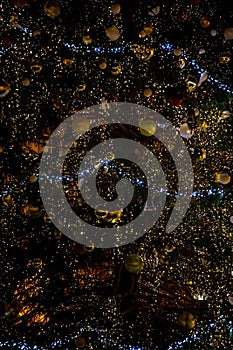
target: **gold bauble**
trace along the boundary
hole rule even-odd
[[[18,26],[18,15],[15,13],[11,15],[10,18],[10,24],[13,26],[11,27],[17,28]]]
[[[143,93],[144,93],[145,98],[146,97],[150,97],[152,94],[152,90],[150,88],[146,88]]]
[[[230,111],[226,110],[222,111],[219,113],[219,119],[222,120],[229,118],[231,115]]]
[[[185,59],[184,58],[180,58],[177,63],[177,67],[181,68],[182,69],[185,67],[186,63]]]
[[[63,59],[63,64],[67,66],[71,66],[74,62],[74,60],[70,58],[67,58]]]
[[[84,251],[88,252],[92,252],[94,249],[95,248],[93,244],[91,245],[87,245],[89,246],[85,245],[84,247]]]
[[[37,30],[34,30],[33,33],[33,37],[34,37],[41,34],[41,32],[38,28]]]
[[[42,69],[42,65],[38,64],[34,63],[36,64],[32,64],[30,67],[30,68],[33,73],[40,73]]]
[[[115,159],[115,157],[114,153],[111,152],[107,152],[105,156],[106,160],[110,161],[114,159]]]
[[[77,115],[73,117],[72,124],[72,126],[73,130],[79,133],[84,133],[89,130],[90,126],[90,122],[88,118],[84,116],[78,115],[77,113]]]
[[[229,184],[231,180],[231,176],[229,174],[225,173],[216,173],[215,176],[215,180],[217,183],[221,183],[221,184],[225,185]]]
[[[226,29],[225,28],[224,34],[224,38],[227,40],[232,40],[233,38],[233,28],[231,27]]]
[[[173,51],[175,56],[180,56],[182,54],[182,50],[179,48],[175,48],[177,49],[173,49],[175,50]]]
[[[185,123],[181,125],[180,128],[180,134],[183,138],[188,139],[192,137],[194,133],[194,131],[190,130],[190,129],[187,123]]]
[[[84,35],[82,38],[84,44],[89,45],[92,43],[92,39],[90,35]]]
[[[44,7],[44,11],[46,15],[53,19],[60,15],[60,5],[58,1],[56,0],[49,0],[45,3]]]
[[[189,75],[186,80],[186,87],[188,92],[193,92],[196,88],[198,83],[195,77],[194,77],[190,75]]]
[[[200,18],[200,23],[201,27],[206,28],[210,26],[210,22],[211,23],[209,18],[205,16],[204,16]]]
[[[158,6],[156,7],[151,9],[148,13],[150,16],[155,16],[159,14],[160,10],[160,6]]]
[[[40,313],[33,315],[33,316],[30,321],[29,320],[27,324],[25,325],[27,326],[38,325],[38,324],[43,325],[49,322],[50,321],[50,317],[48,315],[41,312]]]
[[[85,90],[86,88],[86,83],[82,82],[83,83],[80,83],[77,85],[76,90],[80,92]]]
[[[118,4],[113,4],[110,8],[110,12],[115,15],[120,13],[121,9],[121,8],[120,4],[116,3]]]
[[[120,65],[116,64],[117,65],[113,65],[111,68],[111,73],[114,75],[119,75],[121,73],[122,69]]]
[[[5,80],[1,79],[0,80],[0,96],[1,98],[6,96],[10,91],[11,90],[10,86]]]
[[[153,57],[155,49],[153,48],[149,48],[144,46],[144,45],[134,44],[129,45],[134,52],[137,58],[144,61],[148,61],[151,57]]]
[[[148,120],[143,120],[140,124],[140,131],[143,136],[145,136],[149,137],[153,135],[156,131],[156,125],[154,121],[150,119],[146,119]]]
[[[146,24],[143,28],[143,29],[146,34],[146,35],[150,35],[153,31],[153,26],[150,24]]]
[[[3,201],[4,202],[9,204],[10,202],[11,204],[12,198],[10,195],[4,195],[2,199]]]
[[[225,54],[221,54],[219,57],[219,62],[222,64],[226,64],[230,61],[231,57],[230,54],[226,53]]]
[[[194,316],[190,313],[186,312],[182,312],[182,313],[178,315],[177,321],[179,325],[185,328],[191,329],[195,327],[196,322]]]
[[[37,177],[34,175],[30,175],[29,180],[31,183],[35,183],[37,181]]]
[[[86,346],[87,342],[86,343],[86,338],[82,337],[84,336],[79,335],[75,340],[75,344],[78,348],[82,348]]]
[[[99,65],[99,68],[104,70],[105,69],[107,68],[107,63],[103,61],[103,63],[102,61]]]
[[[109,211],[99,210],[95,210],[95,215],[98,220],[104,222],[111,223],[115,223],[120,219],[122,215],[122,211],[108,212]]]
[[[25,207],[24,211],[25,215],[26,215],[32,218],[39,218],[42,214],[42,212],[40,208],[32,205],[33,204],[29,204]]]
[[[139,37],[142,38],[146,37],[147,34],[146,33],[144,30],[141,30],[139,33]]]
[[[108,28],[105,30],[106,36],[110,39],[108,40],[114,41],[118,40],[120,36],[120,32],[118,28],[114,26],[112,26]]]
[[[144,262],[141,256],[137,254],[130,254],[127,258],[125,262],[125,267],[129,272],[134,273],[138,273],[142,271],[144,264]]]
[[[30,85],[30,81],[29,78],[24,78],[22,82],[23,86],[29,86]]]

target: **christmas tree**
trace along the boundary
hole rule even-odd
[[[63,0],[6,0],[1,6],[1,70],[0,93],[1,110],[0,119],[1,263],[0,322],[1,326],[0,347],[23,349],[165,349],[232,349],[232,247],[233,201],[232,197],[233,133],[232,102],[233,98],[232,73],[233,11],[228,1],[214,0],[129,0],[125,1]],[[40,182],[53,180],[40,178],[40,164],[44,149],[48,157],[60,157],[64,146],[45,148],[54,130],[72,115],[78,115],[70,130],[83,129],[83,134],[66,153],[61,181],[67,201],[75,214],[95,227],[118,228],[136,217],[144,209],[152,210],[156,203],[147,201],[148,191],[157,191],[149,186],[141,168],[124,159],[117,159],[114,154],[107,154],[108,161],[98,160],[97,189],[104,200],[111,201],[117,198],[116,184],[123,176],[135,187],[132,202],[125,210],[111,213],[89,207],[82,198],[77,170],[88,151],[101,142],[114,138],[130,139],[145,146],[158,159],[166,178],[166,200],[162,213],[156,223],[147,232],[128,244],[104,248],[71,239],[55,225],[45,209],[41,196]],[[191,158],[194,181],[190,205],[181,223],[170,233],[166,232],[166,227],[177,198],[178,188],[178,174],[170,150],[153,134],[159,127],[152,115],[144,129],[123,124],[106,124],[88,131],[91,123],[82,117],[82,111],[96,105],[107,115],[108,104],[122,102],[142,106],[158,113],[171,123],[183,141]],[[134,150],[140,155],[140,146]]]

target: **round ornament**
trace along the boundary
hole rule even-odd
[[[114,41],[118,40],[120,36],[120,32],[118,28],[114,26],[110,26],[112,27],[107,28],[105,32],[107,37],[110,39],[108,40]]]
[[[128,271],[132,273],[138,273],[142,271],[144,264],[144,262],[141,256],[137,254],[130,254],[127,258],[125,262],[125,266]]]
[[[186,312],[182,312],[182,313],[178,315],[177,321],[179,325],[185,328],[191,329],[195,327],[196,322],[194,316],[190,313]]]

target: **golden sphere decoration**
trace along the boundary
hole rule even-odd
[[[159,14],[160,10],[160,6],[158,6],[156,7],[151,9],[148,13],[149,15],[154,17],[155,16]]]
[[[185,328],[191,329],[195,327],[196,322],[194,316],[190,313],[186,312],[182,312],[182,313],[178,315],[177,321],[179,325]]]
[[[4,202],[9,204],[10,202],[11,204],[12,198],[10,195],[4,195],[2,199],[3,201]]]
[[[121,8],[120,4],[116,3],[117,4],[113,4],[110,8],[110,13],[113,13],[111,14],[116,15],[120,13],[121,9]]]
[[[107,68],[107,63],[103,61],[103,63],[102,61],[99,65],[99,68],[103,70]]]
[[[30,175],[29,180],[31,183],[35,183],[37,180],[37,179],[36,175]]]
[[[217,183],[221,183],[221,184],[225,185],[229,184],[231,180],[231,176],[229,174],[225,173],[216,173],[215,176],[215,180]]]
[[[231,115],[230,111],[226,110],[222,111],[220,111],[219,116],[220,121],[221,120],[228,119]]]
[[[29,204],[25,207],[24,211],[25,215],[26,215],[32,218],[39,218],[42,214],[42,212],[40,208],[35,206],[31,204]]]
[[[89,246],[85,245],[84,248],[84,250],[87,252],[92,252],[94,249],[95,248],[93,244],[91,245],[87,245]]]
[[[222,53],[219,57],[219,62],[222,64],[226,64],[231,60],[231,56],[227,53],[223,54]]]
[[[118,28],[114,26],[112,26],[108,28],[105,30],[106,36],[110,39],[108,40],[114,41],[118,40],[120,36],[120,32]]]
[[[192,137],[194,133],[194,131],[190,130],[190,129],[187,123],[183,123],[180,127],[180,134],[183,138],[188,139]]]
[[[108,212],[109,211],[99,210],[95,210],[95,215],[98,220],[102,222],[111,223],[115,223],[120,220],[122,215],[122,211]]]
[[[188,75],[188,76],[185,82],[186,82],[187,91],[190,92],[194,91],[196,88],[198,84],[198,83],[197,79],[193,76],[192,75]]]
[[[34,30],[33,33],[33,37],[34,37],[41,34],[41,32],[38,28],[37,30]]]
[[[152,94],[152,90],[150,88],[146,88],[143,93],[144,93],[145,98],[146,97],[150,97]]]
[[[10,23],[12,27],[17,28],[19,24],[18,23],[18,15],[15,13],[13,13],[10,17]]]
[[[209,18],[206,16],[204,16],[200,18],[200,23],[201,27],[206,28],[208,28],[209,27],[211,23]]]
[[[112,66],[111,69],[111,73],[114,75],[119,75],[122,71],[122,69],[120,65],[116,64]]]
[[[1,79],[0,80],[0,97],[2,98],[6,96],[10,91],[11,90],[10,86],[5,80]]]
[[[154,121],[150,119],[146,119],[148,120],[143,120],[140,124],[140,133],[144,136],[149,137],[153,135],[156,131],[156,125]]]
[[[110,161],[114,159],[115,159],[115,157],[114,153],[110,152],[107,152],[105,156],[106,159]]]
[[[81,335],[79,335],[75,340],[75,344],[78,348],[82,348],[86,346],[87,342],[86,343],[86,338],[85,338]]]
[[[146,34],[147,35],[148,35],[152,34],[153,30],[153,26],[151,24],[148,24],[144,25],[143,29]]]
[[[181,68],[182,69],[185,67],[186,63],[185,59],[184,58],[180,58],[177,63],[177,67]]]
[[[90,122],[88,118],[84,116],[76,114],[78,115],[74,117],[72,121],[72,126],[73,130],[80,133],[84,133],[89,130],[90,126]]]
[[[138,273],[142,271],[144,264],[144,262],[141,256],[137,254],[130,254],[127,258],[125,262],[125,267],[129,272],[134,273]]]
[[[151,34],[153,31],[153,26],[150,24],[146,24],[148,25],[145,25],[141,31],[140,30],[139,37],[144,37]]]
[[[90,35],[84,35],[82,38],[83,43],[86,45],[90,45],[92,43],[92,39]]]
[[[227,40],[232,40],[233,38],[233,28],[231,27],[226,29],[225,28],[224,34],[224,38]]]
[[[30,67],[31,71],[34,73],[40,73],[43,67],[41,66],[43,65],[37,64],[32,64]]]
[[[147,61],[153,57],[155,49],[153,48],[149,48],[143,45],[135,44],[131,44],[130,47],[134,52],[136,56],[139,60]]]
[[[80,83],[77,85],[76,90],[80,92],[85,90],[86,88],[86,83],[82,82],[83,83]]]
[[[67,66],[71,66],[74,62],[74,60],[70,58],[67,58],[63,59],[63,64]]]
[[[50,317],[48,315],[41,312],[40,313],[33,315],[33,316],[30,321],[29,320],[27,324],[25,325],[27,326],[31,326],[36,324],[36,325],[38,324],[43,325],[49,322],[50,321]]]
[[[30,84],[30,79],[28,78],[24,78],[22,81],[23,86],[29,86]]]
[[[44,11],[47,16],[53,19],[60,15],[60,5],[58,1],[56,0],[49,0],[45,3],[44,7]]]
[[[173,51],[175,56],[180,56],[182,54],[182,50],[179,48],[175,48],[177,49],[173,49],[175,50]]]

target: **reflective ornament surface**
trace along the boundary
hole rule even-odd
[[[128,271],[132,273],[138,273],[142,271],[144,264],[144,262],[141,256],[137,254],[132,254],[128,256],[125,262],[125,266]]]
[[[10,91],[11,90],[10,86],[4,79],[0,79],[0,97],[2,98],[6,96]]]
[[[232,40],[233,38],[233,27],[228,27],[230,28],[225,29],[224,34],[224,38],[227,40]]]
[[[108,40],[114,41],[118,40],[120,36],[120,32],[118,28],[114,26],[112,26],[108,28],[105,30],[106,36],[110,39]]]
[[[120,13],[121,9],[121,8],[120,4],[116,3],[118,4],[113,4],[110,8],[110,12],[115,15]]]
[[[209,18],[205,16],[203,16],[202,18],[201,16],[200,23],[201,27],[206,28],[210,26],[210,22],[211,23]]]
[[[56,0],[49,0],[45,3],[44,7],[44,11],[47,16],[53,19],[60,15],[60,5],[58,1]]]

